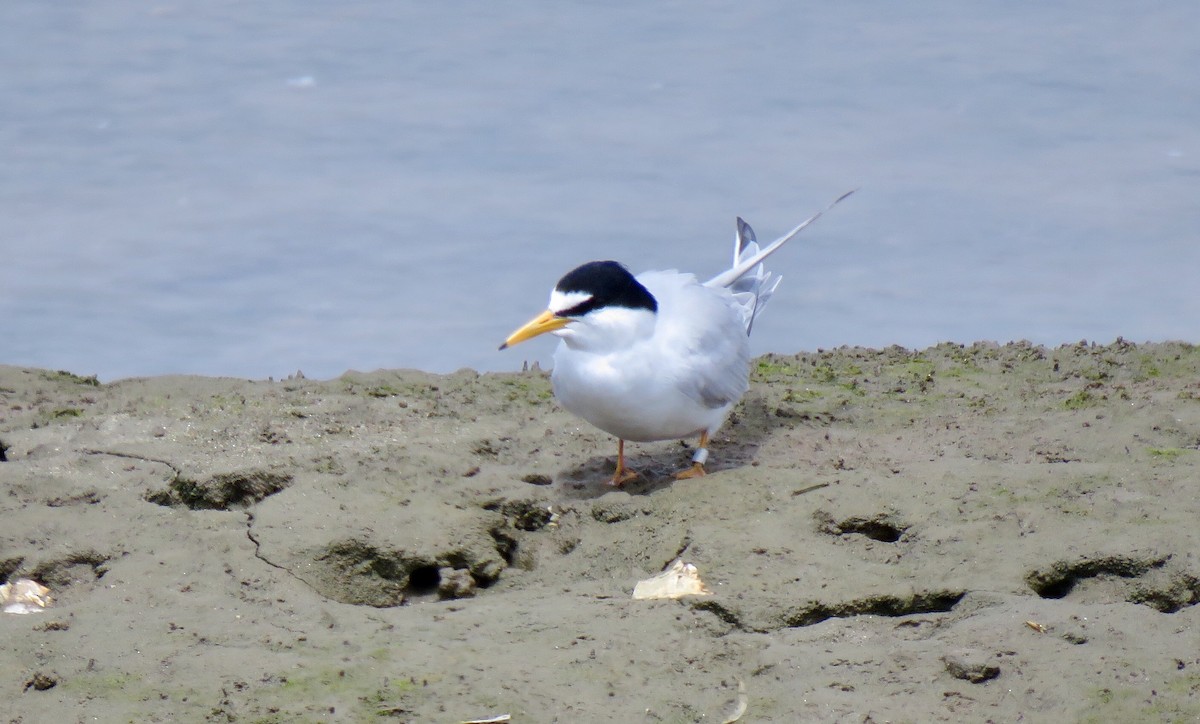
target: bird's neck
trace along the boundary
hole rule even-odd
[[[563,330],[560,335],[569,348],[575,350],[602,353],[626,349],[653,336],[657,318],[655,313],[645,309],[633,309],[622,307],[607,307],[588,314]]]

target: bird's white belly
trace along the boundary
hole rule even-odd
[[[569,411],[600,429],[625,440],[643,442],[687,438],[719,427],[733,403],[715,408],[709,407],[683,393],[663,368],[653,364],[570,351],[564,346],[556,353],[552,381],[556,398]]]

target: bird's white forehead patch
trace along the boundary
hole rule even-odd
[[[551,292],[548,308],[551,312],[557,314],[574,307],[592,298],[591,294],[579,291],[563,292],[556,289]]]

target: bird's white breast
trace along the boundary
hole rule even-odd
[[[608,433],[630,441],[651,441],[684,438],[717,429],[748,385],[749,347],[743,323],[727,290],[702,287],[693,276],[674,272],[649,272],[637,278],[657,299],[660,308],[651,327],[617,315],[579,321],[564,338],[554,356],[552,381],[557,399],[568,410]]]

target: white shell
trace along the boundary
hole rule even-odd
[[[689,595],[712,595],[712,591],[702,581],[695,565],[683,562],[682,559],[677,559],[663,571],[656,575],[636,583],[633,593],[634,600],[655,599],[675,599]]]
[[[4,613],[17,614],[26,614],[40,612],[51,605],[53,601],[49,589],[33,580],[22,578],[0,586],[0,608]]]

